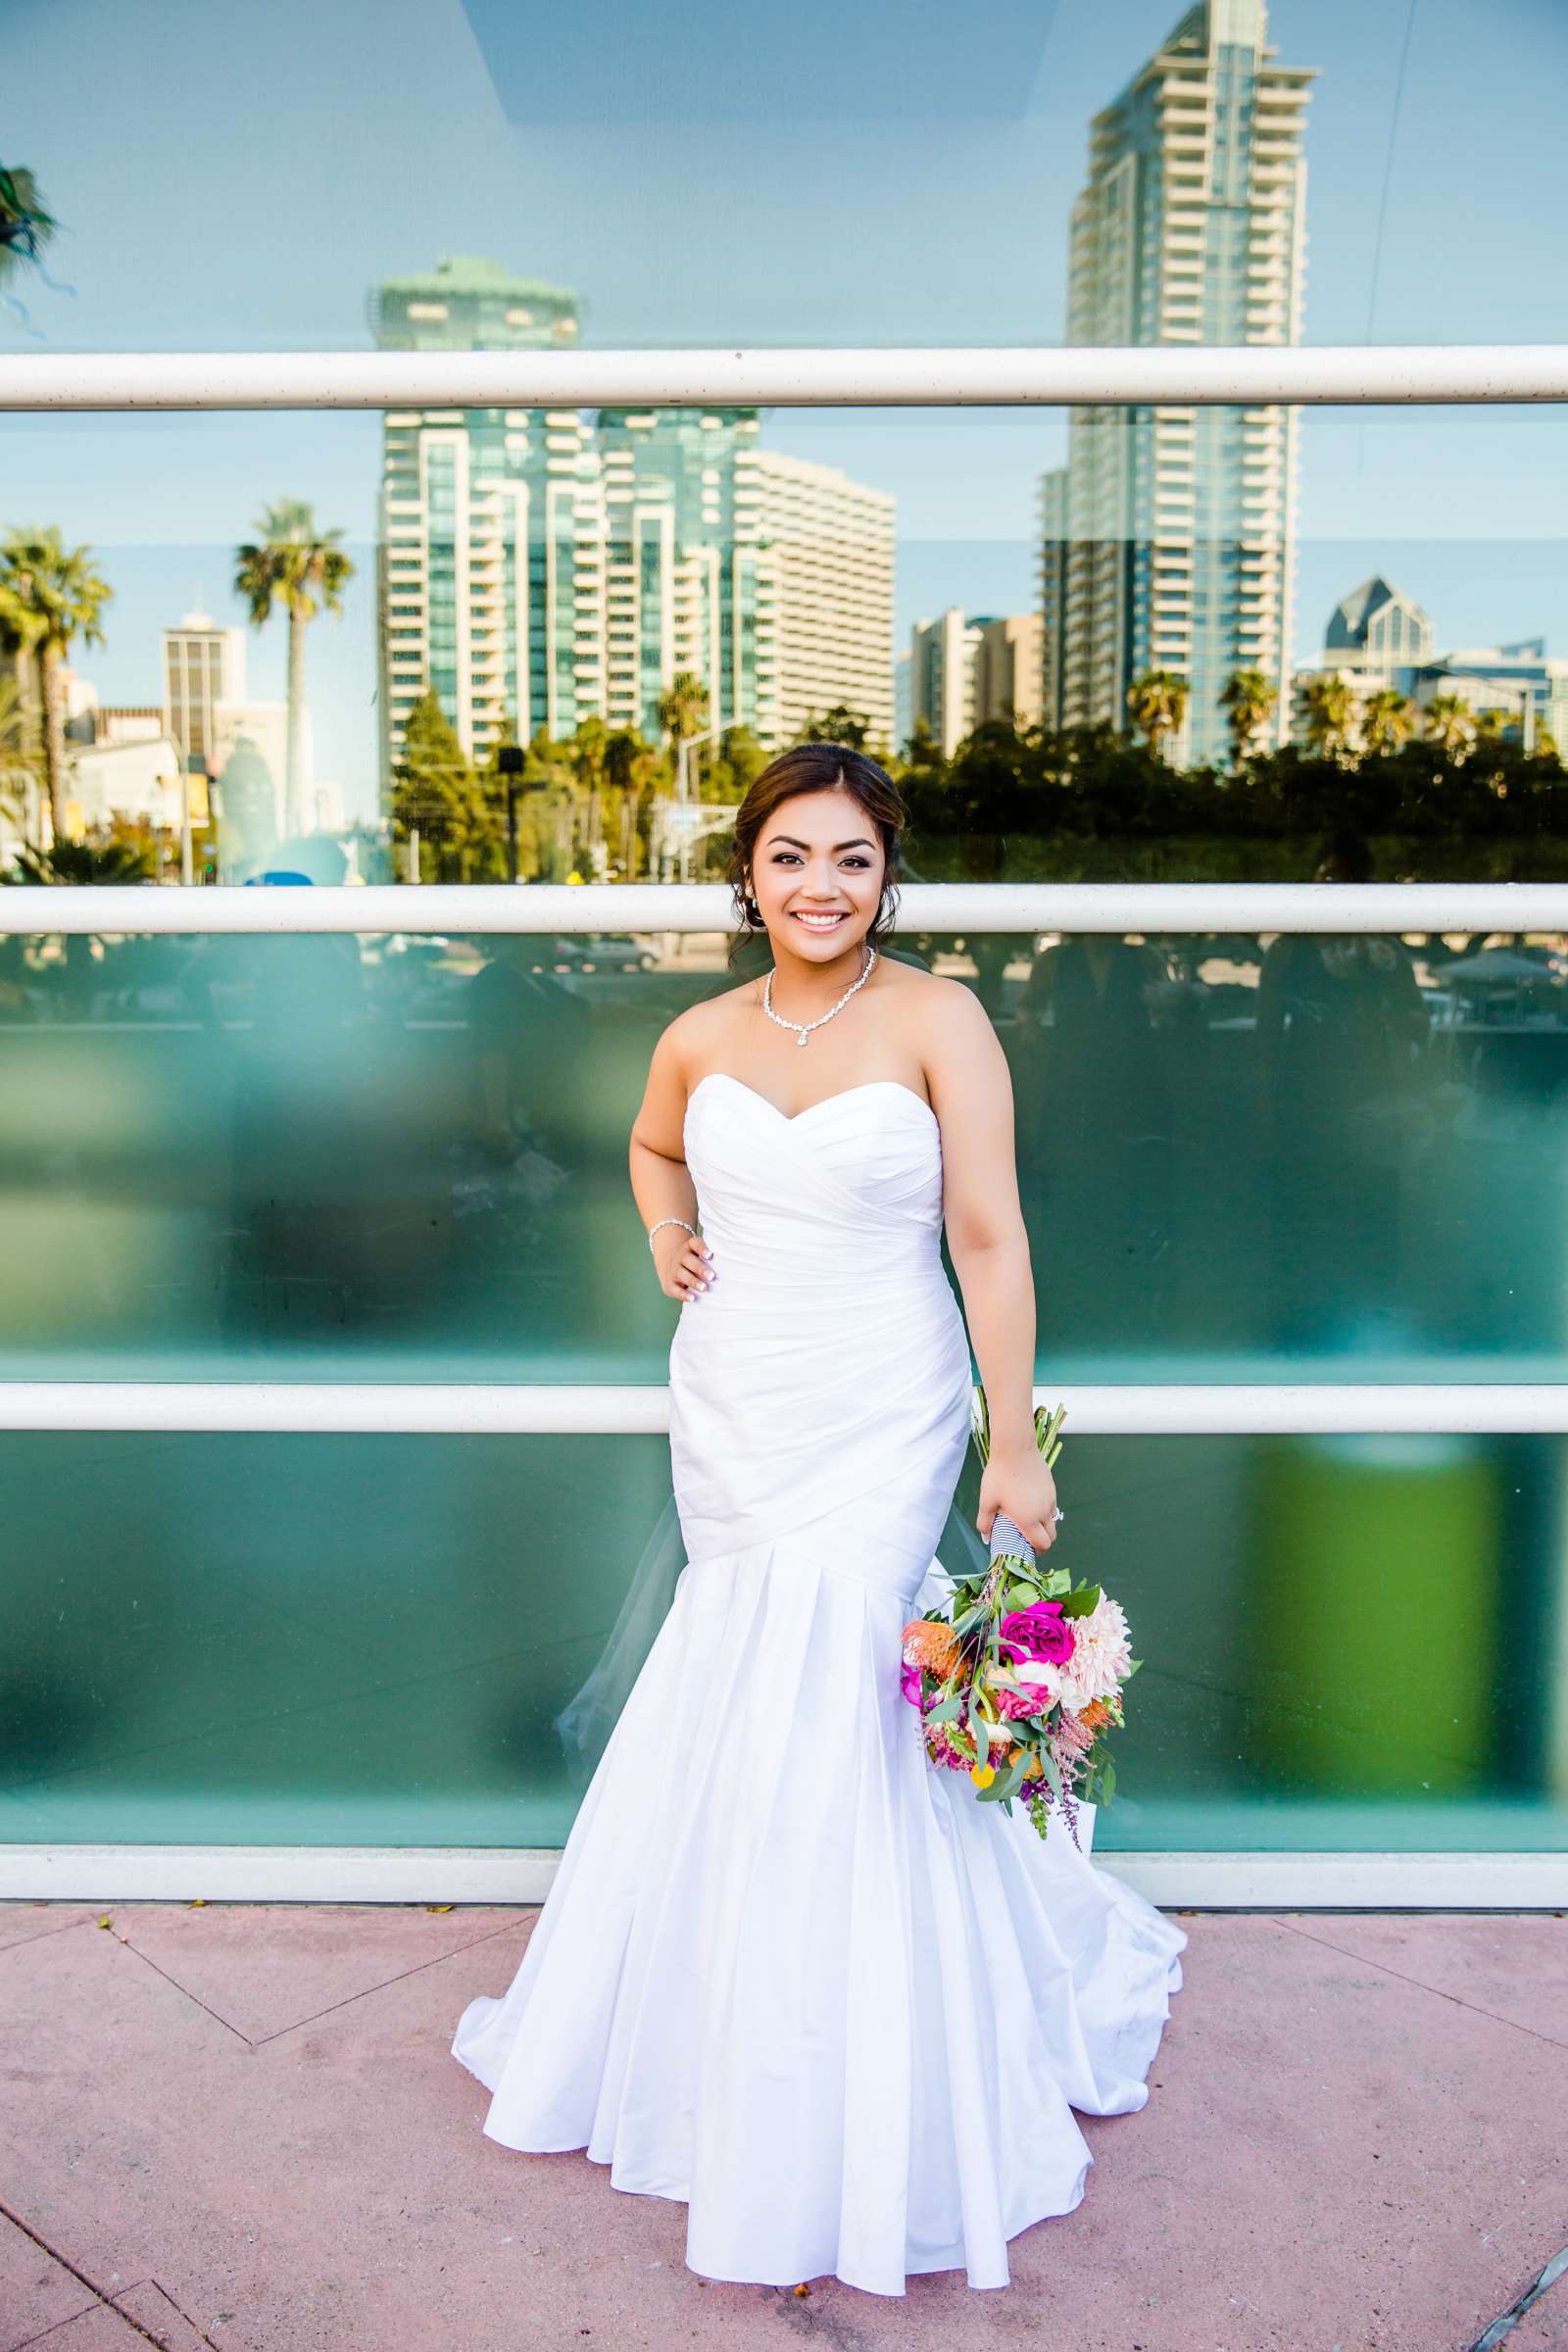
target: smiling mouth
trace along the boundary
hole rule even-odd
[[[847,910],[814,912],[804,910],[792,910],[792,918],[803,923],[807,928],[825,932],[831,930],[848,918]]]

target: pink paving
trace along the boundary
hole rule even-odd
[[[1568,2240],[1568,1925],[1560,1914],[1178,1913],[1192,1937],[1144,2112],[1083,2122],[1096,2161],[1081,2207],[1015,2239],[1011,2288],[975,2293],[956,2276],[912,2278],[902,2301],[818,2279],[808,2294],[703,2282],[683,2267],[684,2207],[619,2193],[581,2156],[523,2157],[483,2138],[484,2090],[448,2054],[457,2016],[473,1994],[505,1990],[536,1913],[527,1908],[19,1903],[0,1904],[0,2352],[135,2352],[151,2343],[185,2352],[502,2352],[509,2346],[651,2348],[808,2344],[845,2352],[1030,2346],[1088,2352],[1467,2352]],[[1501,2338],[1511,2352],[1568,2352],[1568,2275],[1546,2287]]]

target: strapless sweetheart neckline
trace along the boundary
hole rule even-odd
[[[873,1079],[840,1090],[805,1106],[793,1114],[784,1111],[766,1096],[729,1073],[712,1071],[705,1074],[689,1092],[688,1109],[702,1089],[716,1079],[722,1079],[756,1101],[786,1124],[792,1124],[850,1096],[879,1089],[890,1088],[905,1096],[928,1116],[934,1127],[940,1125],[933,1107],[926,1100],[902,1082],[890,1079]]]

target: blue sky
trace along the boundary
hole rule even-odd
[[[593,344],[1056,342],[1063,329],[1066,213],[1083,176],[1086,125],[1180,15],[1180,0],[1011,0],[964,11],[926,0],[687,2],[678,19],[640,0],[568,10],[508,0],[285,0],[180,10],[161,0],[7,0],[0,159],[33,167],[66,228],[51,266],[75,296],[20,288],[53,349],[363,348],[368,286],[452,251],[479,252],[578,290]],[[1270,33],[1282,59],[1320,69],[1309,113],[1308,341],[1562,341],[1568,9],[1531,1],[1400,0],[1275,0]],[[159,627],[196,598],[225,616],[232,549],[265,498],[311,497],[368,564],[378,453],[372,417],[296,416],[0,421],[0,519],[48,519],[97,546],[119,592],[92,672],[108,700],[156,699]],[[1314,413],[1305,417],[1296,650],[1311,653],[1333,598],[1378,564],[1427,603],[1445,644],[1541,634],[1568,653],[1568,584],[1562,547],[1568,418],[1543,411]],[[949,602],[1002,611],[1032,604],[1034,483],[1063,445],[1056,412],[771,414],[764,436],[895,492],[900,506],[899,626]],[[373,653],[368,593],[314,634],[312,690],[319,765],[364,806],[373,787]],[[252,649],[252,692],[281,691],[281,643]],[[40,348],[0,314],[0,350]]]

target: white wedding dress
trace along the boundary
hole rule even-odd
[[[969,1441],[971,1371],[963,1318],[940,1257],[942,1164],[939,1121],[921,1097],[895,1080],[858,1084],[789,1117],[738,1079],[710,1073],[688,1101],[685,1144],[717,1280],[681,1310],[670,1353],[670,1452],[687,1565],[578,1811],[549,1896],[508,1992],[469,2001],[452,2050],[492,2094],[482,2131],[516,2151],[585,2150],[619,2188],[687,2202],[686,2263],[709,2278],[786,2285],[832,2274],[860,2289],[900,2296],[909,2274],[962,2268],[975,2288],[1006,2285],[1010,2237],[1080,2203],[1093,2158],[1072,2110],[1102,2117],[1140,2110],[1189,1938],[1173,1921],[1077,1848],[1058,1815],[1043,1842],[1022,1813],[980,1803],[966,1777],[931,1767],[899,1682],[902,1626],[947,1589],[935,1549]]]

